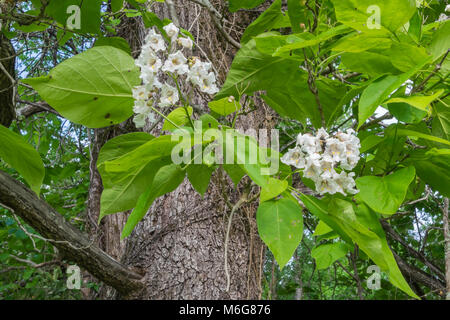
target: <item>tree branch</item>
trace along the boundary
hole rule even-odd
[[[0,170],[0,204],[11,210],[23,219],[44,237],[52,239],[52,243],[56,246],[65,258],[76,263],[87,270],[98,279],[113,287],[119,292],[125,296],[142,289],[144,285],[140,280],[142,276],[130,270],[115,260],[91,242],[87,236],[73,226],[61,215],[44,201],[40,199],[28,188],[5,173]]]
[[[392,227],[390,224],[385,221],[381,220],[381,224],[386,233],[394,240],[399,242],[407,251],[410,255],[424,263],[427,267],[441,279],[444,279],[444,274],[440,268],[439,268],[431,262],[420,252],[416,250],[407,244],[401,237]]]
[[[190,0],[193,2],[200,5],[201,6],[208,10],[215,25],[219,32],[223,35],[225,39],[237,49],[241,48],[241,47],[240,43],[232,38],[231,35],[226,32],[222,24],[222,22],[224,18],[220,12],[213,6],[209,0]]]
[[[21,116],[25,118],[27,118],[35,114],[43,112],[49,112],[62,117],[57,111],[44,102],[34,102],[23,100],[18,100],[17,102],[21,104],[25,104],[28,105],[22,108],[18,111],[19,116]]]

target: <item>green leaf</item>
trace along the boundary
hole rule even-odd
[[[364,153],[370,150],[376,146],[384,140],[384,138],[379,136],[374,135],[370,135],[363,140],[361,141],[361,145],[360,152],[363,153]]]
[[[270,200],[278,196],[286,190],[288,186],[288,182],[285,180],[280,180],[273,178],[269,178],[267,185],[261,189],[260,199],[260,203]]]
[[[418,64],[419,64],[427,58],[430,57],[429,56],[424,48],[404,43],[393,42],[392,47],[384,52],[387,56],[391,59],[392,63],[395,67],[403,72],[407,72]]]
[[[341,52],[360,53],[374,48],[379,49],[389,49],[393,43],[391,39],[387,37],[375,36],[372,34],[368,34],[352,33],[340,39],[334,43],[331,47],[332,51],[337,52]]]
[[[422,111],[406,103],[390,103],[387,105],[389,111],[394,117],[400,121],[407,123],[418,123],[423,120],[423,118],[427,116],[427,111]]]
[[[304,6],[300,0],[288,0],[287,5],[288,3],[288,14],[291,24],[292,30],[294,33],[298,33],[302,32],[304,28],[301,28],[301,23],[305,24],[305,26],[307,25],[308,21],[308,9]]]
[[[399,136],[403,136],[416,137],[444,144],[449,145],[450,145],[450,141],[441,138],[415,131],[411,130],[402,129],[398,129],[397,133]]]
[[[104,127],[122,122],[132,115],[134,100],[132,96],[132,88],[140,84],[139,71],[135,65],[133,58],[122,50],[107,46],[101,46],[90,49],[63,62],[50,71],[49,75],[45,77],[25,79],[23,82],[30,85],[38,92],[40,96],[63,116],[73,122],[92,128]]]
[[[266,31],[269,31],[282,21],[284,17],[283,13],[281,11],[281,6],[282,0],[275,0],[269,8],[265,11],[255,20],[248,26],[241,38],[241,43],[244,44],[249,41],[252,37],[262,33]]]
[[[364,33],[369,33],[379,35],[388,35],[396,31],[409,21],[416,11],[416,4],[415,0],[398,0],[394,1],[390,0],[332,0],[335,8],[336,16],[337,20],[350,27]],[[374,13],[370,7],[376,7],[380,9],[380,24],[379,29],[375,28],[369,29],[369,23]]]
[[[91,0],[87,1],[79,0],[56,0],[50,1],[45,11],[48,15],[52,17],[58,22],[64,26],[66,26],[69,18],[72,14],[66,12],[70,5],[75,5],[80,7],[80,15],[81,29],[76,31],[84,33],[94,33],[92,34],[100,33],[101,16],[100,13],[102,1],[100,0]]]
[[[230,97],[212,101],[208,103],[209,108],[216,113],[220,115],[225,116],[229,115],[238,111],[242,108],[241,104],[232,96],[230,96]]]
[[[225,82],[220,91],[216,96],[215,99],[227,98],[233,95],[237,100],[244,93],[252,95],[255,91],[267,89],[273,87],[279,88],[282,84],[288,83],[286,80],[292,80],[298,76],[298,72],[292,72],[292,70],[296,70],[300,67],[300,62],[264,54],[256,50],[256,42],[253,38],[241,48],[236,54]],[[289,76],[289,79],[285,78]]]
[[[261,238],[267,245],[273,254],[281,270],[283,269],[292,256],[301,241],[303,234],[303,224],[302,209],[297,203],[292,200],[284,198],[279,200],[266,201],[260,205],[257,211],[257,221],[258,231]]]
[[[433,33],[433,37],[429,50],[434,60],[438,59],[449,50],[450,46],[450,37],[448,36],[450,33],[450,21],[448,20],[447,20],[439,27],[437,31]]]
[[[261,153],[257,143],[254,138],[239,133],[239,132],[231,130],[226,130],[224,134],[225,136],[223,140],[224,159],[230,160],[233,159],[234,163],[238,164],[247,175],[257,184],[264,188],[267,184],[268,178],[264,171],[265,167],[261,162],[260,155]]]
[[[128,175],[124,178],[122,174],[112,174],[104,170],[104,162],[115,160],[126,154],[131,152],[154,138],[154,137],[146,133],[137,132],[119,136],[108,141],[101,149],[97,163],[98,169],[101,175],[104,188],[101,198],[99,221],[106,215],[129,210],[134,207],[142,191],[146,189],[156,173],[159,169],[171,160],[164,158],[151,161],[147,164],[143,164],[133,175]]]
[[[347,245],[341,242],[336,243],[319,245],[318,247],[313,248],[311,252],[311,256],[315,259],[317,269],[326,269],[332,265],[336,261],[346,256],[349,249]]]
[[[251,9],[258,6],[264,2],[266,0],[229,0],[229,10],[230,12],[234,12],[240,9]]]
[[[438,136],[445,139],[450,140],[450,108],[443,103],[439,102],[434,105],[434,114],[432,126],[433,128],[433,135]]]
[[[120,37],[102,37],[97,39],[94,45],[95,46],[109,46],[114,47],[120,49],[124,51],[129,55],[131,55],[131,49],[128,43],[124,38]]]
[[[117,12],[122,9],[124,4],[124,0],[111,0],[111,10],[113,13]]]
[[[305,72],[299,71],[296,73],[292,72],[284,74],[285,79],[278,83],[265,88],[267,95],[262,97],[270,107],[282,116],[285,116],[299,121],[306,125],[306,119],[309,119],[315,127],[322,127],[321,118],[315,97],[310,91],[308,87],[307,80],[308,76]],[[332,125],[332,120],[341,114],[343,110],[343,103],[346,104],[345,98],[347,91],[347,86],[339,82],[324,78],[319,78],[316,82],[319,92],[319,96],[323,111],[326,123]],[[281,82],[284,86],[278,87]],[[295,78],[290,79],[294,74]]]
[[[321,220],[319,220],[319,223],[318,223],[314,232],[314,236],[319,236],[324,235],[333,231],[333,229],[326,224],[326,223]]]
[[[189,180],[196,191],[203,196],[207,190],[210,183],[211,175],[215,170],[215,166],[208,166],[203,164],[199,165],[193,164],[187,167],[187,175]]]
[[[166,119],[163,126],[162,130],[172,130],[177,128],[174,125],[174,124],[180,127],[188,123],[190,119],[188,118],[192,116],[193,111],[192,107],[187,107],[187,111],[184,107],[179,107],[172,111],[167,117],[170,121]]]
[[[348,243],[353,245],[353,240],[349,236],[344,230],[337,220],[331,216],[328,212],[328,206],[323,202],[319,200],[312,196],[308,196],[303,194],[299,196],[301,200],[310,212],[317,217],[336,232],[338,233],[340,237]]]
[[[41,32],[49,28],[50,25],[49,24],[38,21],[39,22],[34,22],[28,25],[21,25],[18,23],[17,22],[13,24],[13,26],[15,30],[19,30],[25,33],[37,32]]]
[[[274,56],[278,56],[282,55],[287,52],[308,47],[313,46],[330,39],[338,35],[350,32],[352,30],[345,25],[341,25],[336,27],[328,29],[328,30],[310,39],[304,39],[300,38],[305,34],[298,35],[295,39],[293,43],[285,45],[279,48],[274,54]]]
[[[236,187],[245,175],[245,172],[239,165],[223,164],[223,167],[233,182]]]
[[[183,181],[186,173],[178,166],[174,164],[170,164],[161,168],[156,174],[151,184],[139,198],[135,208],[129,217],[123,230],[121,236],[121,240],[128,236],[129,236],[135,227],[144,217],[154,200],[167,193],[174,191]]]
[[[356,182],[357,187],[360,192],[359,195],[362,200],[371,208],[375,211],[387,215],[395,214],[403,202],[409,185],[413,180],[415,176],[415,172],[414,167],[408,167],[395,172],[395,173],[383,177],[369,176],[362,177],[357,179]]]
[[[178,140],[172,138],[172,136],[159,136],[116,159],[104,162],[104,171],[110,176],[117,176],[119,181],[125,180],[136,175],[149,163],[154,160],[161,159],[166,157],[170,158],[173,148],[174,147],[179,144]]]
[[[346,70],[366,74],[370,77],[374,78],[384,74],[398,74],[399,70],[394,67],[392,63],[392,59],[380,53],[367,51],[362,53],[344,53],[341,55],[343,67]]]
[[[385,103],[406,103],[420,110],[425,111],[429,113],[430,111],[430,104],[440,97],[443,94],[444,90],[439,90],[439,91],[432,95],[428,96],[423,96],[419,95],[406,97],[398,97],[390,99]]]
[[[418,299],[418,297],[411,289],[403,277],[398,267],[395,259],[388,245],[382,228],[378,219],[373,212],[363,205],[356,207],[350,202],[340,199],[334,198],[327,202],[326,201],[317,199],[311,196],[301,195],[300,198],[308,209],[314,214],[318,216],[337,232],[340,236],[350,244],[354,242],[384,271],[388,273],[390,282],[411,296]]]
[[[146,28],[150,28],[154,26],[156,26],[163,36],[167,39],[168,39],[167,35],[164,29],[163,28],[165,25],[163,21],[154,13],[149,11],[147,11],[143,13],[143,21]]]
[[[415,166],[418,176],[435,190],[439,191],[444,197],[450,197],[450,155],[427,152],[424,150],[416,150],[411,155],[410,160],[410,164]]]
[[[23,177],[32,189],[38,196],[40,192],[40,188],[44,178],[45,172],[44,166],[38,152],[19,135],[13,132],[0,124],[0,158],[7,163],[23,176]]]
[[[426,65],[430,62],[430,58],[427,59],[408,72],[398,76],[388,76],[380,78],[369,85],[362,94],[359,104],[359,112],[358,117],[359,121],[358,130],[364,123],[375,111],[389,96],[391,94],[415,74],[421,70]]]

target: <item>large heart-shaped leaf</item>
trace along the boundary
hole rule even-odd
[[[359,197],[375,211],[383,214],[390,215],[395,214],[404,200],[410,183],[412,182],[415,176],[415,171],[414,167],[409,167],[400,170],[390,175],[384,177],[368,176],[362,177],[357,179],[356,182],[357,187],[360,192]]]
[[[258,231],[262,240],[266,243],[273,254],[281,270],[291,258],[294,252],[301,241],[303,233],[303,220],[301,207],[291,199],[284,198],[279,200],[266,201],[260,205],[257,211],[257,221]]]
[[[133,113],[134,100],[132,96],[132,88],[140,84],[139,69],[135,66],[133,58],[122,50],[108,46],[98,46],[90,49],[63,62],[50,71],[49,75],[44,77],[26,79],[22,81],[32,86],[40,96],[63,116],[73,122],[93,128],[103,127],[119,123],[130,117]]]
[[[332,0],[335,8],[336,16],[337,20],[355,29],[364,33],[370,33],[380,35],[386,35],[394,32],[409,21],[416,11],[416,4],[415,0]]]

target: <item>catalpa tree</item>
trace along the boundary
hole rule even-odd
[[[228,71],[221,75],[220,62],[202,49],[197,34],[179,19],[173,1],[126,1],[93,2],[36,0],[20,6],[4,6],[2,43],[14,38],[18,32],[30,33],[55,28],[61,45],[87,36],[91,41],[87,49],[59,62],[47,73],[19,78],[2,66],[9,102],[14,105],[24,90],[32,90],[21,103],[35,105],[40,101],[58,116],[86,129],[118,128],[127,123],[134,129],[105,140],[91,165],[91,173],[99,171],[102,188],[96,222],[127,211],[125,222],[115,231],[124,242],[156,214],[163,198],[184,188],[187,182],[204,198],[211,194],[211,184],[232,183],[240,196],[234,201],[229,190],[213,196],[226,203],[219,269],[225,280],[219,291],[228,293],[233,281],[232,264],[239,255],[229,258],[230,239],[237,216],[252,206],[260,239],[267,246],[281,270],[292,262],[306,232],[315,239],[315,247],[310,251],[318,269],[325,269],[347,255],[373,262],[392,284],[412,298],[420,299],[419,284],[443,296],[450,294],[450,236],[448,226],[448,198],[450,194],[449,71],[450,23],[446,14],[449,9],[444,2],[405,0],[347,0],[229,1],[226,15],[207,0],[192,1],[208,12],[219,34],[235,53]],[[126,296],[140,296],[145,275],[113,260],[38,197],[53,186],[43,181],[46,169],[38,151],[21,137],[24,131],[8,129],[12,121],[2,121],[0,128],[0,158],[23,178],[32,192],[5,173],[1,173],[0,204],[21,218],[64,252],[66,258],[77,263],[96,277]],[[391,250],[386,234],[396,234],[389,222],[406,213],[405,208],[431,197],[441,205],[440,218],[446,274],[423,253],[410,247],[414,254],[435,276],[423,276]],[[238,42],[226,27],[227,13],[256,8],[264,8],[242,33]],[[125,17],[143,22],[141,42],[137,46],[115,29]],[[274,124],[253,128],[245,118],[268,105]],[[166,6],[170,14],[168,19],[156,6]],[[361,282],[356,271],[357,291],[362,294]]]

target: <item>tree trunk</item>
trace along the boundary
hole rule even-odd
[[[445,269],[446,291],[446,295],[445,293],[446,300],[450,300],[450,236],[449,217],[448,213],[449,207],[449,200],[450,199],[446,198],[444,200],[444,204],[442,208],[443,216],[444,241],[445,259]]]
[[[294,278],[296,283],[298,284],[298,286],[295,291],[295,300],[303,300],[303,289],[302,272],[303,264],[301,260],[300,261],[301,257],[299,254],[299,248],[297,248],[295,252],[294,260],[295,259],[297,266],[295,270],[296,273]]]
[[[15,116],[14,100],[16,75],[15,72],[15,51],[9,39],[8,39],[0,32],[0,125],[9,127]]]
[[[194,190],[187,179],[173,192],[155,201],[147,215],[138,225],[130,237],[124,241],[119,241],[120,233],[129,213],[121,213],[105,217],[100,228],[103,235],[101,245],[106,252],[123,263],[144,274],[145,290],[134,298],[151,299],[259,299],[261,290],[262,264],[263,247],[257,233],[255,216],[256,208],[255,204],[248,204],[241,207],[235,212],[228,242],[228,264],[230,287],[227,293],[227,275],[225,271],[225,237],[230,209],[222,195],[227,194],[228,201],[234,204],[239,200],[241,192],[233,186],[223,171],[216,171],[212,178],[208,191],[203,198]],[[192,54],[210,60],[219,72],[219,82],[223,82],[236,50],[223,36],[223,32],[229,34],[228,29],[219,31],[211,13],[203,7],[190,1],[168,1],[164,4],[155,4],[152,10],[162,18],[168,17],[193,34],[197,42],[196,51]],[[95,167],[96,161],[101,145],[117,134],[96,129],[91,155],[91,184],[89,202],[89,215],[91,221],[96,221],[98,216],[101,191],[101,179]],[[258,129],[261,125],[269,129],[271,125],[271,111],[259,101],[260,107],[258,111],[248,115],[238,122],[237,127]],[[125,24],[121,35],[128,40],[135,55],[139,51],[144,33],[142,24],[130,26]],[[243,21],[243,26],[232,27],[243,29],[250,19],[246,13],[227,18],[231,21]],[[118,297],[107,287],[100,296],[104,298]],[[207,97],[197,99],[194,103],[206,110]],[[223,1],[215,6],[219,13],[227,2]],[[158,134],[161,129],[159,124],[151,133]],[[239,187],[249,180],[244,179]]]

